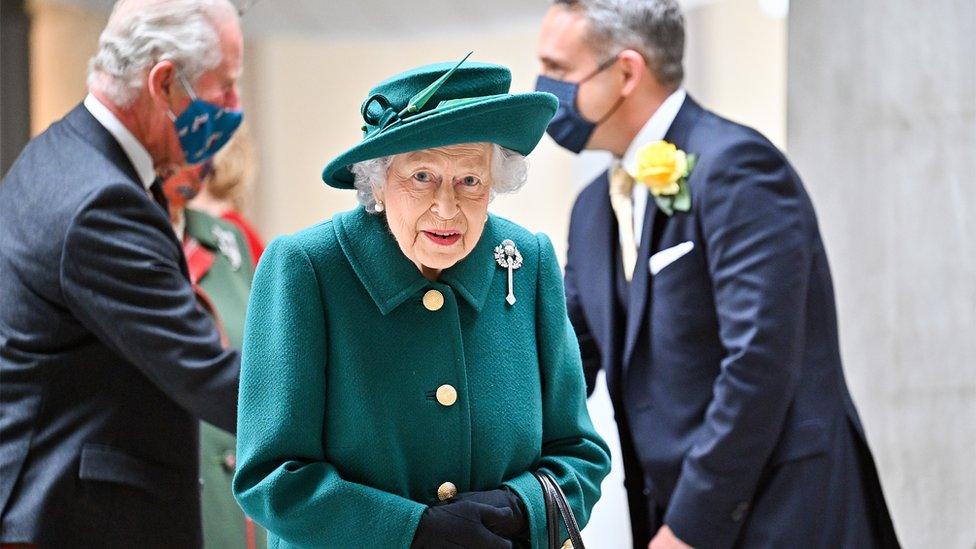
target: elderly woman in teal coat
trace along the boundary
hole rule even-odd
[[[526,181],[525,156],[536,146],[557,106],[555,97],[542,93],[509,94],[510,72],[502,66],[463,62],[424,66],[389,78],[374,88],[362,106],[364,139],[326,165],[322,178],[333,187],[355,189],[362,206],[300,232],[271,242],[258,268],[247,313],[239,399],[238,462],[232,489],[243,509],[268,530],[271,547],[549,547],[543,491],[533,472],[545,472],[558,483],[579,523],[585,525],[610,465],[607,446],[594,430],[587,411],[579,350],[565,308],[561,273],[549,239],[487,212],[494,194],[514,191]]]

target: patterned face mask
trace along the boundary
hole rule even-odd
[[[210,158],[224,146],[243,121],[243,111],[226,109],[198,98],[181,72],[177,71],[177,77],[191,99],[189,106],[178,117],[170,110],[169,115],[174,124],[187,164],[197,164]]]

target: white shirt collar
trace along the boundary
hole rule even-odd
[[[648,120],[632,141],[621,160],[621,164],[631,173],[636,172],[636,161],[637,151],[646,144],[664,139],[686,98],[687,94],[683,88],[679,88],[668,97]]]
[[[146,149],[110,110],[97,98],[89,93],[84,101],[84,105],[96,120],[114,137],[128,157],[144,187],[148,190],[155,179],[155,171],[152,158]]]

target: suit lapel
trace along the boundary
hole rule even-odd
[[[625,373],[629,366],[642,324],[645,320],[652,296],[650,290],[652,282],[648,264],[650,256],[656,251],[659,232],[670,220],[658,209],[653,196],[649,196],[644,218],[641,243],[634,274],[631,284],[622,364]],[[664,140],[674,144],[681,150],[686,150],[689,133],[704,111],[689,95],[685,100],[676,117],[665,136]]]
[[[649,196],[646,207],[640,247],[638,251],[638,257],[630,287],[630,299],[628,305],[623,359],[624,371],[628,367],[634,348],[639,330],[647,308],[650,279],[648,260],[654,236],[655,221],[659,211],[653,198]]]
[[[592,327],[594,334],[600,344],[600,348],[610,353],[614,344],[614,306],[615,302],[613,261],[615,257],[614,252],[617,243],[616,224],[609,201],[608,176],[604,172],[597,181],[598,193],[597,202],[594,207],[587,209],[588,215],[580,220],[584,223],[577,229],[579,233],[587,236],[576,241],[575,246],[584,246],[574,252],[574,256],[578,258],[573,264],[579,283],[578,291],[585,310],[597,313],[589,319],[597,325]]]

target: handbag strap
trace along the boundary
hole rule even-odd
[[[585,549],[582,541],[580,529],[570,506],[562,490],[552,477],[547,476],[554,494],[554,499],[560,512],[564,524],[565,524],[574,548]]]
[[[546,509],[549,549],[560,549],[559,536],[559,518],[568,531],[573,549],[585,549],[583,544],[579,526],[562,490],[553,478],[548,473],[537,471],[532,473],[539,482],[542,488]]]
[[[553,494],[546,480],[541,480],[543,487],[543,491],[546,508],[547,524],[547,530],[550,549],[561,549],[558,540],[560,539],[558,506],[555,501]]]

